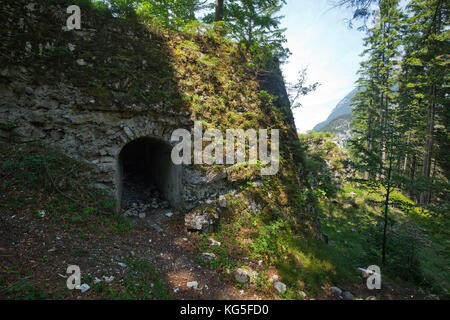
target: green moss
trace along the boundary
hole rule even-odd
[[[92,87],[88,89],[87,90],[87,94],[90,96],[94,97],[97,104],[104,105],[108,105],[111,101],[111,95],[112,97],[111,91],[105,88],[99,87]]]
[[[7,131],[13,130],[12,129],[17,126],[12,122],[9,121],[5,122],[0,122],[0,129]]]

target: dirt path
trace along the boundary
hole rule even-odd
[[[6,279],[8,284],[24,278],[43,287],[46,293],[59,292],[65,298],[85,299],[102,298],[93,289],[81,294],[79,290],[70,291],[65,288],[67,265],[79,265],[82,275],[82,284],[86,276],[92,279],[113,276],[115,280],[110,284],[113,288],[115,282],[119,283],[129,271],[129,266],[123,266],[127,258],[145,261],[159,272],[161,278],[167,282],[169,293],[174,299],[258,299],[252,292],[237,289],[231,279],[221,279],[218,273],[203,266],[196,262],[196,257],[201,254],[188,238],[184,228],[183,220],[176,216],[166,219],[159,217],[158,224],[161,228],[159,232],[142,224],[134,227],[131,231],[122,235],[111,233],[106,239],[97,235],[84,225],[79,227],[79,232],[65,232],[62,227],[51,222],[51,212],[40,220],[24,211],[11,216],[0,214],[0,263],[2,278]],[[187,288],[187,282],[198,281],[198,288]]]

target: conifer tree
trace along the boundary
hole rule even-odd
[[[430,204],[433,186],[432,169],[433,160],[444,168],[443,174],[448,176],[448,156],[449,141],[448,136],[448,113],[446,91],[447,93],[449,55],[448,2],[441,0],[412,0],[408,6],[409,19],[407,19],[404,44],[406,53],[402,65],[402,92],[404,96],[402,104],[408,115],[404,120],[411,128],[411,135],[414,139],[416,149],[413,155],[414,159],[420,160],[420,152],[422,147],[421,166],[421,182],[419,200],[420,204]],[[417,116],[416,120],[410,120],[413,115]],[[415,173],[417,168],[409,168]],[[418,165],[420,161],[415,161],[414,166]],[[437,153],[441,157],[436,157]]]
[[[359,93],[355,96],[354,117],[355,136],[351,142],[354,159],[354,164],[365,176],[357,180],[367,187],[376,190],[380,188],[384,191],[383,212],[384,210],[383,233],[381,248],[382,263],[386,263],[386,248],[390,201],[390,196],[394,188],[402,186],[402,179],[397,167],[398,156],[405,148],[401,123],[399,123],[398,92],[396,85],[398,73],[398,65],[401,36],[400,22],[402,18],[401,12],[398,8],[398,0],[388,0],[380,2],[380,10],[378,23],[369,32],[369,36],[365,39],[367,60],[361,64],[359,84]]]

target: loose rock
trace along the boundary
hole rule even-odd
[[[194,231],[200,231],[206,233],[213,231],[213,226],[218,220],[218,216],[213,206],[207,205],[203,205],[193,210],[186,215],[185,220],[185,225],[187,230]]]
[[[354,295],[350,292],[346,291],[342,294],[344,300],[352,300],[354,299]]]
[[[214,239],[213,238],[209,238],[209,240],[211,244],[211,246],[221,246],[221,242],[217,241]]]
[[[203,253],[202,255],[204,259],[208,261],[212,261],[216,259],[216,255],[212,253]]]
[[[237,282],[244,284],[248,282],[250,280],[251,274],[248,270],[244,270],[240,268],[235,272],[235,278]]]
[[[187,282],[187,287],[193,289],[191,288],[195,289],[198,289],[198,283],[197,281],[193,281],[191,282]]]
[[[363,268],[359,268],[357,269],[360,276],[364,279],[368,278],[369,276],[373,274],[373,272],[369,270]]]
[[[274,282],[278,280],[279,278],[279,276],[275,274],[276,275],[273,275],[270,279],[271,282]]]
[[[336,287],[330,287],[330,291],[335,295],[337,296],[341,296],[342,294],[342,290],[340,288]]]
[[[83,293],[87,292],[90,288],[91,287],[87,284],[82,284],[80,287],[81,293]]]
[[[274,287],[279,293],[283,294],[285,293],[287,289],[285,284],[281,282],[278,281],[274,283]]]
[[[226,208],[227,206],[227,201],[225,197],[226,196],[220,196],[219,199],[219,206],[222,208]]]

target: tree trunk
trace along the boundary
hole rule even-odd
[[[422,174],[424,178],[430,178],[431,168],[432,154],[434,133],[435,115],[435,105],[436,89],[436,85],[432,85],[431,90],[431,100],[429,104],[428,120],[426,137],[425,144],[425,152],[423,161]],[[420,196],[420,204],[429,204],[430,198],[430,191],[423,191]]]
[[[369,153],[372,152],[372,142],[373,144],[372,137],[372,123],[373,115],[371,110],[369,108],[368,127],[368,134],[367,149]],[[364,174],[364,177],[367,181],[370,177],[370,173],[369,170],[366,170]],[[370,105],[374,104],[373,103],[371,98],[371,100]]]
[[[224,15],[224,0],[216,0],[215,5],[215,21],[223,21]]]
[[[389,161],[389,166],[387,180],[387,184],[385,201],[384,220],[383,240],[382,249],[382,264],[385,265],[386,259],[386,250],[387,236],[388,216],[389,206],[391,187],[392,162],[392,158],[390,158]]]
[[[412,157],[411,164],[409,170],[409,178],[412,182],[415,178],[416,162],[416,157],[414,154]],[[415,202],[417,202],[417,198],[412,187],[410,185],[409,192],[409,196],[412,200],[413,198]]]
[[[436,84],[433,79],[431,87],[428,117],[427,131],[426,135],[425,146],[425,152],[423,162],[422,175],[426,178],[430,178],[432,160],[433,148],[434,129],[435,121],[435,116],[437,88]],[[434,15],[430,31],[430,36],[433,34],[441,34],[442,14],[442,9],[443,1],[439,0],[436,4],[435,14]],[[430,204],[431,194],[427,189],[420,194],[420,204]],[[434,75],[432,69],[430,76],[433,77]]]
[[[405,154],[403,165],[403,171],[405,175],[407,174],[409,162],[410,160],[409,150],[411,137],[411,133],[408,134],[407,145],[407,150]]]

